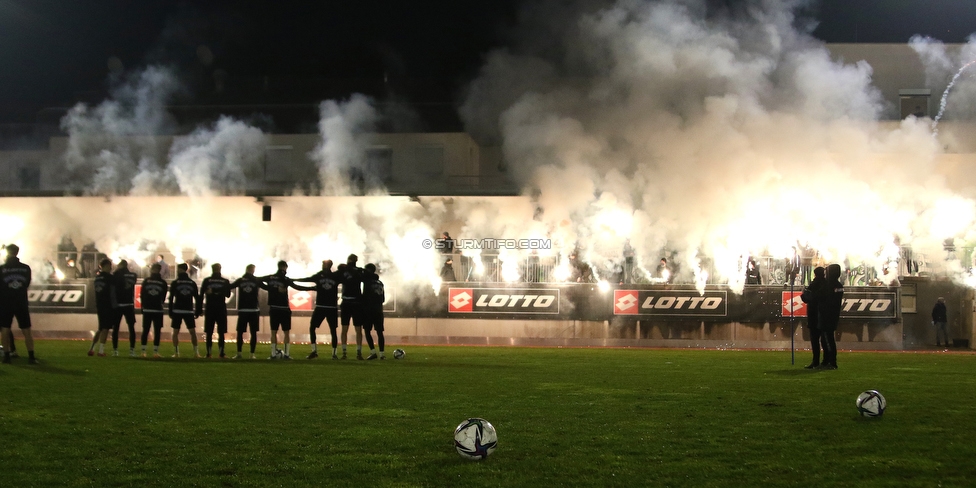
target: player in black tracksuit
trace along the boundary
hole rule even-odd
[[[124,317],[129,331],[130,356],[134,357],[136,338],[135,329],[134,294],[138,276],[129,270],[127,261],[122,259],[113,275],[113,292],[115,296],[115,317],[113,321],[112,335],[113,351],[113,356],[118,356],[118,338],[121,321]]]
[[[19,247],[13,244],[6,246],[7,256],[5,263],[0,266],[0,334],[4,348],[3,363],[10,363],[11,355],[11,343],[13,338],[11,328],[13,320],[16,316],[19,327],[23,333],[29,356],[29,364],[35,364],[34,345],[31,330],[31,323],[29,311],[28,290],[32,277],[31,268],[18,259]]]
[[[257,341],[257,335],[259,328],[259,289],[267,290],[267,286],[254,275],[255,266],[249,263],[246,267],[245,274],[230,285],[230,289],[238,289],[237,354],[234,359],[240,359],[243,345],[243,331],[250,329],[250,345],[251,359],[255,359],[255,353]]]
[[[278,261],[278,272],[260,279],[267,285],[269,312],[269,320],[271,328],[272,354],[271,359],[273,359],[277,350],[277,332],[279,327],[283,330],[284,348],[284,359],[290,359],[290,344],[291,312],[288,291],[289,287],[301,290],[312,291],[315,287],[308,287],[296,284],[292,279],[286,276],[287,266],[286,261]]]
[[[814,278],[803,291],[801,295],[801,299],[807,306],[807,325],[810,332],[811,347],[813,356],[812,363],[804,368],[811,369],[818,368],[821,363],[821,349],[824,339],[818,320],[819,315],[817,301],[820,292],[820,288],[825,285],[825,268],[821,267],[817,267],[814,271]]]
[[[95,355],[95,345],[99,346],[98,356],[104,356],[104,345],[116,319],[114,285],[115,281],[111,269],[111,259],[104,258],[99,263],[99,270],[94,279],[94,284],[98,329],[94,336],[88,355],[91,356]]]
[[[841,273],[841,268],[839,264],[830,264],[826,271],[826,281],[817,298],[818,310],[818,319],[824,340],[824,359],[819,369],[837,369],[837,350],[834,336],[836,331],[843,302],[844,286],[839,280]]]
[[[195,318],[199,316],[196,312],[195,304],[199,303],[199,293],[197,284],[187,275],[188,266],[185,262],[177,266],[178,277],[170,284],[169,305],[169,315],[172,320],[173,335],[172,339],[175,352],[173,357],[179,357],[178,340],[181,323],[185,324],[188,330],[194,350],[194,357],[200,358],[195,331]]]
[[[372,346],[371,330],[375,329],[377,333],[377,339],[379,351],[379,359],[385,359],[385,347],[383,305],[385,301],[384,285],[376,273],[376,266],[370,262],[364,267],[363,282],[363,306],[364,330],[370,349],[370,354],[366,360],[372,360],[378,357]]]
[[[225,335],[227,331],[227,313],[226,300],[230,295],[231,284],[227,279],[221,276],[221,265],[215,262],[212,266],[212,275],[204,279],[200,288],[202,299],[197,301],[197,316],[201,314],[204,302],[206,303],[206,311],[204,315],[204,329],[206,336],[206,357],[211,359],[214,327],[216,325],[218,336],[219,358],[225,358]]]
[[[340,314],[342,329],[342,359],[346,359],[348,329],[351,320],[355,327],[357,346],[357,359],[363,360],[362,351],[362,325],[363,321],[362,310],[362,269],[355,266],[359,258],[354,254],[349,254],[345,266],[340,266],[339,275],[342,286],[342,302],[340,308]],[[369,336],[368,341],[369,348],[373,348],[372,340]]]
[[[143,280],[140,292],[140,298],[142,313],[142,320],[143,328],[141,337],[142,357],[146,357],[146,350],[150,326],[153,332],[153,358],[160,358],[159,349],[161,328],[163,324],[164,306],[169,284],[162,278],[160,264],[154,263],[151,267],[149,277]]]
[[[310,321],[309,332],[312,351],[306,359],[314,359],[318,357],[316,331],[323,321],[327,321],[331,333],[332,355],[333,359],[338,359],[337,353],[338,301],[338,275],[332,271],[333,261],[324,259],[321,271],[307,278],[295,280],[297,282],[310,282],[315,283],[316,298],[314,310]]]

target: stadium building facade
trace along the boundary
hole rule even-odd
[[[606,286],[556,278],[554,258],[529,256],[520,260],[518,280],[504,280],[495,254],[488,250],[481,254],[487,270],[474,276],[471,258],[456,253],[456,281],[425,287],[387,282],[386,327],[388,344],[414,343],[650,347],[725,347],[788,348],[793,338],[799,348],[806,345],[805,308],[797,299],[802,284],[789,285],[780,257],[759,257],[763,285],[748,285],[740,295],[721,283],[708,283],[703,290],[689,283],[650,282],[629,276]],[[367,137],[365,171],[348,182],[362,198],[408,199],[423,207],[453,208],[471,201],[496,201],[500,207],[513,199],[523,199],[499,147],[480,145],[465,132],[377,133]],[[935,343],[928,313],[939,295],[947,298],[952,335],[962,344],[974,344],[974,291],[929,272],[909,255],[900,264],[898,286],[871,286],[870,274],[853,275],[847,286],[837,346],[852,349],[908,349]],[[68,136],[52,136],[45,147],[0,151],[0,213],[15,207],[81,207],[90,209],[88,219],[123,212],[151,212],[155,205],[173,205],[187,196],[85,196],[61,163],[70,143]],[[320,169],[309,156],[321,141],[319,134],[270,134],[245,186],[230,194],[213,197],[218,215],[237,215],[228,209],[239,209],[259,220],[262,206],[272,208],[271,220],[300,220],[302,209],[310,205],[343,205],[339,197],[300,196],[319,192]],[[874,69],[876,84],[889,104],[890,130],[897,130],[899,118],[910,115],[934,117],[941,94],[926,90],[924,71],[915,53],[905,45],[830,45],[833,56],[851,62],[864,58]],[[37,279],[30,292],[36,337],[90,338],[96,327],[91,277],[84,273],[72,278],[51,277],[35,268]],[[976,166],[976,142],[971,137],[975,124],[953,121],[940,126],[945,148],[935,165],[951,185]],[[72,234],[71,226],[47,231],[50,249],[34,252],[34,262],[61,263],[65,257],[58,254],[57,238]],[[157,159],[164,161],[185,136],[134,136],[158,152]],[[295,331],[303,331],[314,300],[307,292],[292,291],[292,306],[296,310]],[[192,261],[196,250],[184,248],[165,256],[171,261]],[[158,249],[141,249],[142,267],[151,260]],[[463,237],[459,221],[442,229]],[[947,248],[946,253],[965,254],[971,263],[972,250]],[[80,264],[92,259],[81,251],[73,255]],[[27,222],[28,227],[48,225],[44,222]]]

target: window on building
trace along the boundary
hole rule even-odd
[[[388,181],[392,178],[393,150],[388,147],[373,147],[366,150],[366,171],[380,181],[384,182]]]
[[[445,157],[443,145],[424,145],[416,148],[415,157],[416,155],[416,166],[418,173],[427,176],[439,176],[443,174],[444,170]]]
[[[35,165],[25,165],[18,168],[18,177],[20,189],[27,190],[40,190],[40,168]]]
[[[289,182],[294,181],[293,173],[295,164],[293,146],[267,146],[265,153],[265,160],[264,177],[266,182]]]
[[[930,111],[931,89],[903,89],[899,91],[901,115],[902,119],[912,116],[920,118],[927,117],[935,117]]]

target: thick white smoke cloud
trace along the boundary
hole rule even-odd
[[[138,136],[173,132],[164,105],[179,84],[164,70],[150,68],[96,108],[76,107],[62,123],[70,136],[65,162],[89,194],[139,197],[8,204],[10,238],[41,249],[51,249],[63,231],[80,243],[90,240],[112,257],[140,261],[165,248],[180,261],[198,255],[209,263],[220,261],[227,275],[239,274],[247,263],[257,264],[259,273],[272,272],[277,258],[290,261],[292,277],[316,271],[322,258],[341,263],[350,252],[378,263],[390,281],[436,287],[441,256],[419,244],[450,225],[466,238],[551,239],[553,246],[536,254],[558,256],[561,271],[573,249],[604,279],[619,264],[625,249],[633,248],[639,267],[652,270],[661,256],[676,257],[684,280],[703,280],[703,269],[715,269],[712,279],[742,289],[744,259],[751,255],[788,256],[797,244],[816,249],[823,261],[862,263],[879,270],[898,255],[898,244],[910,244],[917,251],[940,258],[945,238],[969,239],[976,213],[971,194],[949,191],[962,186],[941,176],[942,141],[934,136],[929,121],[879,122],[883,101],[871,82],[871,66],[833,62],[824,46],[795,28],[794,2],[754,1],[733,17],[712,15],[703,1],[620,1],[550,12],[539,6],[534,17],[550,25],[526,25],[534,40],[490,54],[479,78],[472,83],[460,112],[471,132],[481,141],[501,144],[512,175],[526,188],[523,198],[457,198],[451,207],[436,199],[386,197],[367,156],[372,134],[383,117],[373,101],[361,95],[320,104],[320,143],[308,156],[317,165],[321,197],[267,198],[275,214],[271,222],[259,221],[260,207],[253,199],[215,196],[240,193],[260,167],[268,136],[238,120],[222,119],[164,147]],[[959,60],[940,54],[936,42],[917,42],[933,79],[944,77]],[[528,251],[505,251],[500,257],[503,277],[517,276]],[[43,232],[25,227],[36,220],[56,223]],[[366,189],[369,197],[352,197]]]
[[[557,41],[492,54],[462,107],[462,115],[474,130],[490,139],[494,130],[500,137],[509,166],[543,209],[537,221],[566,244],[580,246],[591,262],[618,259],[628,238],[642,264],[654,263],[669,251],[676,251],[686,279],[707,259],[719,274],[715,279],[741,285],[743,256],[767,254],[786,258],[797,244],[817,249],[824,261],[863,263],[878,269],[897,257],[896,241],[939,256],[944,238],[962,236],[972,225],[971,200],[953,195],[937,175],[936,160],[941,150],[927,123],[910,118],[894,130],[878,121],[883,107],[879,92],[871,84],[872,68],[863,62],[847,65],[831,61],[827,48],[796,28],[792,2],[753,2],[736,17],[711,16],[703,1],[620,1],[580,13]]]
[[[177,138],[170,150],[170,162],[168,168],[178,185],[180,193],[194,197],[227,195],[241,193],[247,188],[248,181],[254,181],[261,172],[268,137],[259,129],[223,116],[212,128],[201,128],[184,138]]]
[[[165,163],[158,154],[157,139],[149,136],[172,133],[174,122],[165,109],[165,104],[181,87],[171,70],[160,67],[150,67],[129,77],[112,91],[112,97],[95,107],[79,104],[72,108],[61,122],[61,128],[69,135],[68,146],[63,159],[67,171],[66,181],[77,190],[90,194],[104,195],[127,194],[132,188],[133,180],[141,173],[158,171]]]
[[[324,195],[342,195],[350,193],[349,177],[365,177],[366,151],[369,137],[375,130],[379,115],[372,101],[367,97],[357,93],[346,102],[325,101],[320,104],[320,120],[318,125],[321,138],[320,142],[310,156],[317,163]],[[376,181],[370,181],[371,186],[375,185]]]
[[[82,183],[86,194],[112,196],[110,200],[91,198],[9,200],[3,215],[10,220],[4,242],[19,241],[25,249],[25,258],[41,265],[62,235],[71,236],[79,246],[89,242],[114,260],[125,259],[141,268],[160,252],[170,261],[182,262],[198,258],[205,264],[220,262],[226,275],[239,276],[247,264],[257,264],[258,273],[272,273],[279,258],[289,262],[291,276],[309,275],[319,270],[321,261],[329,258],[339,265],[352,253],[360,255],[359,266],[373,260],[388,280],[428,287],[438,282],[439,253],[423,247],[421,242],[434,236],[434,221],[444,220],[445,208],[434,201],[425,206],[404,198],[387,197],[368,166],[366,153],[380,116],[372,99],[356,94],[346,101],[326,101],[321,104],[321,141],[309,157],[318,167],[323,197],[266,197],[262,203],[273,206],[272,222],[261,222],[259,202],[249,198],[233,198],[247,190],[261,191],[269,136],[242,121],[222,117],[211,126],[200,127],[188,135],[163,138],[147,136],[171,133],[175,130],[164,106],[180,85],[171,71],[151,66],[113,92],[113,98],[92,109],[83,105],[76,106],[61,122],[69,135],[63,162]],[[26,222],[49,222],[42,234]],[[366,187],[373,196],[355,197]],[[359,186],[348,183],[359,179]]]
[[[181,194],[196,197],[240,193],[259,172],[266,145],[266,136],[258,129],[240,121],[222,117],[211,127],[200,127],[187,136],[177,137],[168,145],[171,139],[159,136],[173,133],[176,129],[172,116],[167,112],[166,105],[182,87],[173,71],[165,67],[151,66],[132,76],[112,91],[112,97],[93,108],[80,104],[71,109],[60,123],[68,136],[67,148],[62,158],[69,177],[83,193],[97,195],[158,195]]]

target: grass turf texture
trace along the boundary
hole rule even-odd
[[[803,371],[809,353],[798,354],[797,365],[789,365],[789,352],[671,350],[408,347],[405,360],[368,361],[319,359],[312,361],[99,358],[85,356],[86,343],[40,340],[36,348],[43,364],[30,367],[24,357],[0,368],[0,452],[3,486],[174,485],[242,486],[293,485],[419,486],[640,485],[671,486],[970,486],[976,474],[972,428],[976,414],[973,354],[841,353],[839,371]],[[499,448],[482,462],[463,461],[453,450],[452,432],[463,419],[475,416],[486,418],[499,430]],[[862,419],[854,408],[855,397],[866,389],[878,389],[887,397],[889,408],[882,419]],[[309,346],[295,346],[293,357],[305,357]]]

